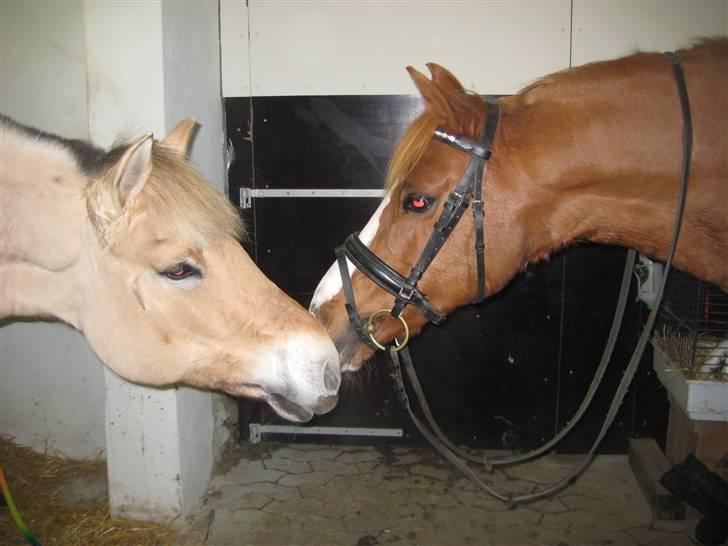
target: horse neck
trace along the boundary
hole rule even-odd
[[[682,120],[675,82],[669,62],[660,55],[641,54],[634,57],[590,67],[586,71],[553,80],[506,101],[507,120],[504,125],[505,163],[514,165],[503,177],[515,185],[517,194],[526,196],[522,216],[529,225],[523,264],[549,255],[554,250],[579,240],[586,240],[629,247],[661,260],[666,258],[671,238],[681,173],[682,149]],[[690,189],[681,238],[675,260],[677,267],[720,285],[728,282],[709,261],[726,256],[727,250],[709,232],[725,233],[725,186],[721,198],[715,189],[726,180],[725,149],[725,132],[712,122],[704,105],[714,104],[716,97],[725,92],[703,86],[694,76],[690,99],[696,131]],[[701,72],[694,64],[685,67],[688,78]],[[710,150],[722,150],[721,154],[711,154]]]
[[[56,144],[27,138],[11,128],[1,127],[3,135],[0,151],[0,274],[2,278],[0,297],[0,318],[12,316],[51,316],[78,327],[78,314],[75,296],[81,293],[83,278],[80,274],[84,244],[82,240],[88,229],[87,215],[84,196],[87,180],[68,151]]]

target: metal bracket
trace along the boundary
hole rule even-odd
[[[271,189],[269,188],[261,189],[241,187],[239,191],[239,204],[241,209],[248,209],[252,207],[252,199],[255,198],[383,198],[387,190],[381,189]]]
[[[317,427],[309,426],[265,425],[257,423],[250,423],[249,428],[249,439],[251,443],[259,443],[263,434],[295,434],[318,435],[351,436],[388,437],[403,437],[403,429],[383,428],[340,427],[321,426]]]

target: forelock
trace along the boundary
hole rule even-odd
[[[246,236],[243,224],[238,211],[226,197],[217,191],[186,161],[174,152],[155,142],[152,155],[153,167],[151,175],[138,198],[155,221],[172,224],[187,237],[200,239],[204,242],[228,236],[241,240]]]

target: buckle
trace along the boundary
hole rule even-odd
[[[450,193],[447,201],[455,203],[458,203],[462,201],[466,196],[465,192],[461,193],[455,190],[454,190],[450,192]]]
[[[398,297],[408,302],[412,302],[412,298],[416,291],[415,285],[408,289],[407,285],[403,285],[400,289],[398,293]]]

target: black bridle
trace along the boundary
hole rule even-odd
[[[389,313],[393,316],[399,318],[407,305],[413,305],[431,322],[439,324],[445,320],[445,314],[433,306],[426,296],[416,286],[447,240],[472,201],[473,207],[473,221],[475,232],[475,246],[478,287],[473,303],[481,302],[485,298],[484,213],[482,194],[482,185],[499,119],[499,108],[497,104],[489,103],[487,118],[481,138],[477,144],[469,140],[438,129],[434,133],[433,138],[471,156],[464,173],[444,204],[443,209],[419,258],[407,277],[400,274],[367,248],[356,233],[349,235],[342,246],[338,247],[336,251],[346,303],[345,307],[351,323],[363,343],[375,350],[384,348],[372,338],[374,326],[371,321],[367,324],[358,313],[347,265],[347,258],[361,271],[382,288],[396,298]],[[405,347],[406,340],[398,345]],[[406,329],[406,323],[401,319]]]

